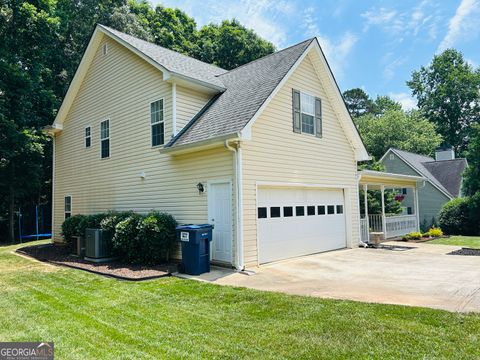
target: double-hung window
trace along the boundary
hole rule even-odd
[[[293,89],[292,95],[293,99],[293,130],[297,133],[303,133],[313,135],[318,137],[322,137],[322,110],[321,99],[311,95]]]
[[[101,122],[100,130],[101,146],[101,158],[108,158],[110,155],[110,137],[109,124],[109,120],[106,120]]]
[[[313,135],[315,134],[315,99],[313,96],[302,93],[300,93],[301,120],[301,129],[302,133],[305,133]]]
[[[66,195],[64,199],[64,219],[71,217],[72,207],[72,198],[70,195]]]
[[[90,148],[91,146],[91,128],[90,126],[85,128],[85,146],[86,148]]]
[[[158,146],[164,144],[164,108],[163,99],[150,103],[151,123],[151,138],[152,146]]]

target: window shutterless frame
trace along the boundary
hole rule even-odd
[[[165,133],[165,125],[164,118],[165,120],[164,107],[164,97],[151,102],[150,105],[150,118],[151,140],[151,146],[155,147],[164,145]]]
[[[72,196],[70,195],[65,195],[64,200],[64,219],[71,217],[72,211]]]
[[[87,126],[85,129],[85,148],[90,148],[91,146],[91,141],[92,137],[91,130],[91,126]]]
[[[110,136],[110,119],[104,119],[100,124],[100,155],[101,159],[109,158],[110,156],[110,141],[111,137]]]

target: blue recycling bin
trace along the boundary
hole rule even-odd
[[[210,271],[210,243],[212,240],[212,235],[213,225],[207,224],[201,224],[199,225],[184,225],[176,227],[177,240],[180,241],[182,250],[182,263],[179,271],[187,274],[194,275],[198,275]]]

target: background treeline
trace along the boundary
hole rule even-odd
[[[77,68],[96,23],[100,23],[182,53],[227,69],[231,69],[274,51],[274,46],[234,20],[226,20],[219,24],[209,24],[199,29],[194,19],[180,10],[158,6],[154,8],[146,1],[128,0],[0,0],[0,241],[14,238],[16,213],[19,208],[26,208],[41,204],[49,204],[51,197],[51,142],[41,131],[42,127],[51,124]]]

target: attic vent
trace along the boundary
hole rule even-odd
[[[102,49],[102,53],[104,56],[107,55],[108,51],[108,44],[104,43],[106,44],[103,44]]]
[[[390,154],[389,158],[391,159],[389,160],[394,160],[395,158],[394,154]]]

